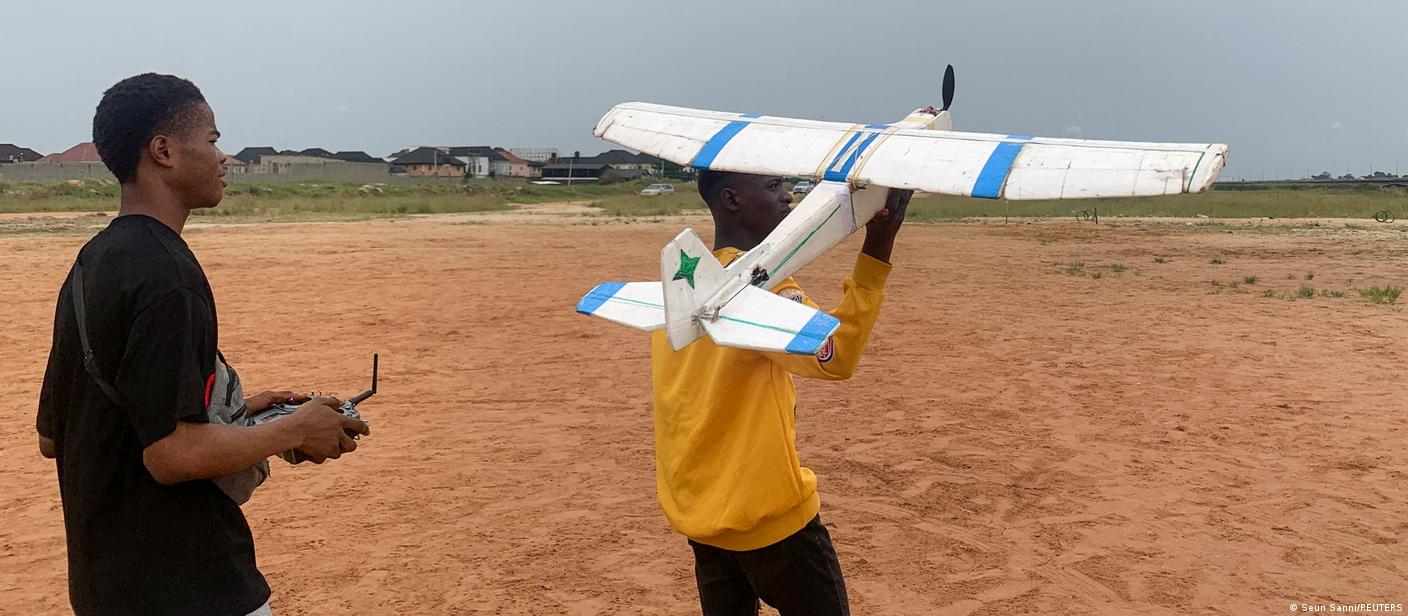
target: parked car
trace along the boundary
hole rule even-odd
[[[795,194],[806,194],[815,186],[811,181],[803,180],[796,183],[791,191]]]
[[[653,196],[665,194],[674,194],[675,190],[672,184],[656,183],[658,184],[652,184],[641,190],[639,194],[643,196]]]

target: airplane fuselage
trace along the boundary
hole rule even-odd
[[[704,303],[695,316],[702,319],[715,318],[724,304],[736,296],[745,286],[752,285],[770,290],[804,266],[848,237],[876,215],[884,207],[889,188],[856,186],[845,179],[872,143],[881,138],[885,130],[895,127],[944,130],[951,128],[950,114],[931,108],[916,110],[901,121],[890,125],[858,125],[856,129],[838,141],[830,162],[821,179],[793,209],[791,213],[756,247],[739,257],[724,270],[729,274],[725,283]]]

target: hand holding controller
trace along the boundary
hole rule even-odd
[[[253,425],[259,425],[291,417],[305,424],[305,441],[297,448],[280,453],[280,457],[291,464],[312,461],[319,464],[329,458],[337,459],[343,453],[355,450],[358,436],[369,434],[369,428],[355,407],[376,393],[378,372],[378,356],[374,354],[372,384],[370,389],[344,402],[332,397],[311,397],[307,402],[297,405],[285,403],[275,404],[253,416],[251,420]],[[343,434],[334,435],[339,427]]]

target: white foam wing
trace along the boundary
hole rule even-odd
[[[704,169],[863,182],[882,186],[951,195],[1026,200],[1160,195],[1202,192],[1210,186],[1226,163],[1227,145],[1217,144],[1148,143],[1062,139],[915,129],[881,124],[861,125],[709,111],[642,103],[624,103],[613,108],[597,123],[596,136],[683,165]]]

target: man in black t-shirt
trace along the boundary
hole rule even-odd
[[[67,538],[70,599],[76,615],[188,615],[241,616],[268,613],[269,587],[256,566],[252,536],[236,500],[224,478],[254,476],[250,489],[263,479],[262,464],[271,455],[296,448],[318,463],[356,448],[347,430],[367,435],[366,424],[335,412],[341,401],[269,391],[243,399],[237,379],[219,354],[216,309],[207,278],[180,233],[192,209],[217,206],[225,185],[213,113],[196,87],[185,79],[145,73],[119,82],[105,93],[94,118],[94,141],[103,160],[122,185],[119,216],[84,246],[58,297],[52,347],[40,396],[37,423],[41,453],[56,460]],[[237,416],[252,414],[280,402],[305,402],[294,415],[261,426],[246,426],[211,410],[221,404],[240,407]],[[85,346],[92,354],[85,367]]]

